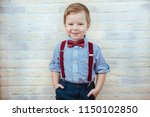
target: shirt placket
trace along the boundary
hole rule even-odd
[[[77,79],[78,67],[78,62],[77,64],[78,56],[78,48],[79,47],[75,46],[73,52],[73,63],[72,61],[73,65],[73,78],[74,80]]]

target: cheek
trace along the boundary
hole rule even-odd
[[[86,33],[88,31],[85,29],[86,28],[82,29],[81,30],[82,33]]]
[[[84,26],[80,28],[80,30],[85,31],[88,29],[86,28],[88,27]]]
[[[66,27],[66,30],[67,34],[70,34],[71,30],[69,27]]]
[[[71,34],[71,31],[69,30],[67,30],[67,34]]]

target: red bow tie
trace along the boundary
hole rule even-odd
[[[84,47],[84,39],[80,39],[82,40],[76,41],[68,40],[67,43],[69,48],[70,48],[77,45],[77,46]]]

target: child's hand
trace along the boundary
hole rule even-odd
[[[93,89],[88,93],[87,97],[88,96],[89,97],[93,94],[96,98],[98,96],[99,92],[99,90]]]
[[[64,89],[64,86],[60,84],[55,84],[57,85],[54,85],[55,90],[56,89],[60,87],[62,89]]]

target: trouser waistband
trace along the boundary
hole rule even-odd
[[[59,79],[61,80],[58,82],[62,83],[63,81],[63,83],[75,86],[89,86],[93,85],[94,86],[95,85],[94,81],[92,81],[88,83],[75,83],[67,81],[63,79]]]

